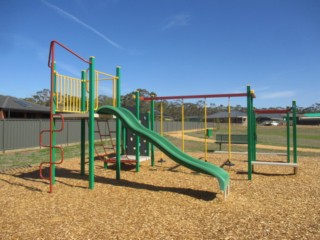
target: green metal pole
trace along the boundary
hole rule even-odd
[[[151,130],[154,131],[154,116],[155,118],[154,109],[154,101],[152,98],[151,103],[151,115],[150,113],[151,117],[150,119],[151,125]],[[154,168],[155,164],[155,159],[154,146],[151,142],[151,166],[153,166]]]
[[[296,163],[297,163],[297,112],[296,101],[293,101],[292,104],[292,109],[293,113],[292,111],[293,123],[293,162]]]
[[[137,133],[136,135],[136,172],[139,172],[140,170],[140,137]],[[139,122],[140,120],[140,92],[138,91],[136,91],[135,94],[136,112],[136,117]]]
[[[116,179],[118,180],[120,179],[121,165],[121,122],[119,118],[117,118],[116,121]],[[116,70],[117,81],[116,82],[116,104],[117,108],[120,108],[121,106],[121,94],[120,90],[121,78],[121,71],[120,67],[117,67]]]
[[[253,108],[253,103],[252,105],[252,116],[253,122],[252,120],[253,124],[253,140],[252,138],[253,142],[253,161],[256,161],[256,152],[257,136],[257,126],[256,115]],[[251,99],[252,100],[253,100],[252,96]]]
[[[147,125],[148,129],[151,129],[151,121],[150,120],[151,116],[150,111],[148,111],[147,114],[147,122],[148,124]],[[151,142],[147,141],[147,153],[146,151],[147,156],[151,157],[150,156],[150,143]]]
[[[252,98],[251,94],[251,90],[249,84],[247,87],[247,125],[248,151],[248,180],[251,180],[252,178],[252,144],[253,146],[252,137],[252,133],[253,135],[252,128],[252,110],[253,112],[252,106],[252,102],[251,98]]]
[[[94,189],[94,110],[95,90],[95,58],[90,56],[89,75],[89,120],[88,118],[89,124],[89,189]]]
[[[121,147],[122,145],[121,151],[121,155],[125,155],[126,154],[127,140],[126,138],[127,130],[123,125],[122,127],[122,142]]]
[[[56,114],[56,108],[57,98],[55,92],[56,94],[56,72],[55,72],[54,71],[54,75],[53,92],[53,99],[52,114]],[[53,117],[52,128],[53,132],[52,133],[52,146],[56,146],[56,134],[55,129],[56,131],[56,121]],[[56,164],[53,164],[52,166],[51,170],[52,182],[53,185],[56,184]],[[52,160],[53,163],[57,162],[56,161],[56,148],[52,148],[51,154]],[[54,70],[56,71],[56,63],[54,61]]]
[[[86,136],[85,129],[86,129],[85,124],[86,119],[81,119],[81,175],[85,175],[85,140]],[[84,112],[86,111],[86,72],[84,69],[81,74],[81,78],[82,82],[81,83],[81,111]]]
[[[286,114],[286,121],[287,137],[287,162],[290,163],[290,115],[288,111]]]

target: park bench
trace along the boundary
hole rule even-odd
[[[231,144],[248,144],[248,140],[247,135],[239,134],[231,134]],[[221,152],[221,148],[222,144],[228,144],[229,142],[229,135],[227,134],[216,134],[216,139],[215,143],[218,144],[219,144],[220,150]]]

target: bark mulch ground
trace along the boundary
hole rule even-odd
[[[45,180],[39,179],[38,167],[22,168],[0,173],[0,239],[320,239],[320,181],[320,160],[315,158],[300,157],[298,175],[293,175],[293,169],[288,167],[256,166],[252,181],[247,180],[247,164],[245,155],[233,155],[234,167],[226,167],[231,176],[231,193],[225,201],[215,178],[194,172],[178,165],[167,157],[164,163],[157,162],[156,167],[150,167],[150,162],[143,162],[139,173],[135,173],[135,166],[125,165],[121,174],[121,180],[116,180],[114,166],[104,170],[102,162],[96,162],[95,173],[95,189],[89,191],[87,177],[79,175],[80,159],[69,159],[57,168],[57,181],[52,194],[48,194],[49,186]],[[210,162],[219,165],[226,160],[227,155],[209,154]],[[276,161],[280,160],[285,161],[284,157],[274,156],[258,156],[263,160]],[[196,157],[204,155],[199,153]]]

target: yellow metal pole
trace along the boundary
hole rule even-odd
[[[113,91],[112,95],[113,101],[113,105],[115,108],[116,104],[116,84],[117,78],[113,78],[112,83],[113,81]]]
[[[181,136],[182,140],[182,149],[183,153],[185,151],[184,140],[184,120],[185,122],[184,115],[184,102],[182,98],[182,105],[181,110],[182,118],[181,122],[182,126]]]
[[[230,96],[228,99],[228,160],[231,161],[231,115],[230,100]]]
[[[163,136],[163,101],[161,101],[160,104],[160,135]],[[161,150],[161,160],[163,160],[163,154]]]
[[[204,137],[205,145],[205,161],[207,161],[208,153],[207,155],[208,149],[207,133],[207,113],[206,98],[204,100],[204,135],[205,139]]]

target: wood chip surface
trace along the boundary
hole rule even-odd
[[[0,174],[0,239],[320,239],[320,162],[319,158],[299,157],[298,175],[294,175],[291,167],[256,166],[252,181],[247,181],[247,155],[232,155],[232,161],[236,166],[225,168],[231,175],[231,192],[227,199],[223,201],[223,194],[220,190],[216,178],[194,172],[177,164],[166,157],[163,163],[157,162],[155,167],[151,167],[149,161],[142,162],[140,172],[136,173],[134,165],[124,165],[121,174],[121,180],[116,180],[114,165],[104,170],[102,162],[95,161],[95,190],[88,189],[88,176],[79,175],[80,162],[78,158],[67,160],[57,168],[57,182],[53,188],[53,193],[48,193],[49,187],[48,182],[39,178],[38,166],[8,171]],[[219,166],[227,159],[228,155],[209,153],[209,161]],[[286,161],[284,156],[264,156],[259,155],[259,159],[265,161]],[[196,158],[203,157],[203,153],[193,154]]]

